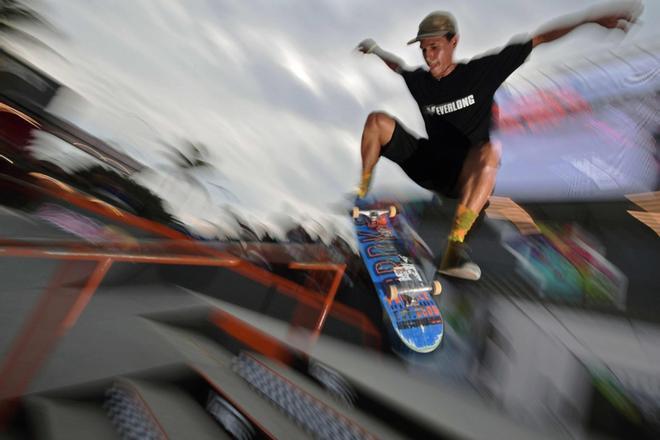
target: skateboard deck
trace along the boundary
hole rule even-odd
[[[438,281],[428,283],[423,272],[413,259],[408,256],[400,236],[393,226],[391,219],[396,216],[396,210],[394,206],[386,210],[380,209],[362,209],[355,207],[352,212],[356,232],[360,255],[372,281],[379,299],[395,333],[408,348],[414,351],[424,353],[431,352],[439,346],[444,332],[444,323],[439,309],[431,295],[440,293],[442,287]]]

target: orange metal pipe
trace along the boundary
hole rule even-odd
[[[66,316],[65,316],[57,333],[58,337],[61,336],[69,330],[73,326],[84,309],[87,305],[113,263],[112,259],[107,258],[98,262],[94,271],[81,291],[78,295],[76,300],[69,310]]]
[[[221,310],[215,310],[210,315],[210,320],[221,329],[252,349],[270,358],[279,360],[285,363],[289,363],[292,357],[288,349],[284,346],[278,340],[243,321]]]
[[[73,261],[67,261],[53,277],[47,289],[24,326],[24,330],[20,333],[0,369],[0,397],[9,399],[0,403],[0,427],[4,426],[13,414],[18,396],[23,394],[52,349],[57,339],[62,336],[75,321],[95,291],[111,264],[109,260],[102,263],[98,263],[85,286],[77,295],[71,295],[62,289],[75,268],[80,266],[83,262]]]
[[[76,251],[66,250],[56,251],[37,248],[27,248],[20,243],[0,249],[0,256],[12,256],[55,259],[74,261],[95,261],[99,262],[90,278],[62,319],[54,326],[60,328],[42,341],[44,346],[19,381],[14,382],[14,387],[1,381],[9,374],[0,375],[0,390],[9,388],[10,394],[0,393],[4,396],[16,396],[24,389],[53,345],[56,337],[63,333],[75,323],[101,282],[111,265],[115,261],[142,263],[181,264],[216,266],[226,266],[240,274],[266,285],[275,285],[278,291],[294,297],[300,302],[323,308],[315,328],[318,334],[330,310],[345,267],[327,263],[296,263],[293,268],[299,269],[336,271],[335,278],[328,294],[324,300],[320,294],[228,254],[196,242],[185,235],[166,226],[121,211],[114,207],[82,195],[71,189],[63,190],[61,185],[40,178],[40,185],[29,185],[44,194],[64,200],[76,206],[131,226],[177,241],[179,245],[205,256],[176,255],[154,256],[127,252],[131,245],[126,246],[126,252],[120,253],[90,251],[81,246]],[[40,328],[38,320],[51,301],[58,286],[54,286],[34,312],[26,330],[18,339],[17,346],[8,358],[2,371],[7,373],[16,371],[13,366],[17,360],[29,355],[27,348],[34,337],[34,329]],[[371,323],[360,313],[338,303],[336,310],[338,317],[353,325],[358,321],[365,332],[379,336]],[[258,343],[258,339],[265,336],[248,331],[253,343]],[[9,411],[3,405],[0,409],[0,424]]]
[[[343,266],[337,269],[333,281],[327,293],[326,299],[323,306],[321,313],[314,328],[314,331],[312,335],[312,343],[315,342],[318,337],[319,336],[335,297],[342,278],[345,270],[345,265],[341,265]]]

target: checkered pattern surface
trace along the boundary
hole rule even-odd
[[[338,372],[327,366],[312,360],[309,365],[309,374],[322,384],[328,393],[347,406],[352,406],[356,398],[355,394],[351,386]]]
[[[158,430],[153,420],[147,413],[142,404],[134,394],[126,389],[115,385],[106,391],[106,398],[103,406],[117,431],[123,440],[164,440],[165,436]]]
[[[233,370],[258,392],[268,399],[304,429],[316,438],[323,439],[370,439],[375,438],[358,426],[313,397],[279,376],[271,370],[248,355],[243,353],[234,359]]]
[[[243,416],[228,402],[213,391],[210,391],[208,401],[206,408],[209,413],[237,440],[249,440],[255,437],[255,430]]]

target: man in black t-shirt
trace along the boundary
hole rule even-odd
[[[500,146],[491,140],[489,136],[495,92],[505,79],[525,61],[532,49],[541,44],[556,40],[582,25],[592,23],[608,29],[627,30],[642,10],[639,2],[610,4],[607,12],[592,10],[579,17],[566,18],[549,25],[530,38],[510,43],[499,52],[458,63],[453,58],[458,39],[456,23],[452,15],[441,11],[431,13],[420,22],[417,36],[407,44],[419,42],[427,68],[408,69],[397,56],[383,50],[371,39],[363,40],[357,49],[366,54],[375,54],[394,71],[402,76],[422,114],[428,138],[418,138],[392,116],[382,112],[371,112],[366,121],[361,140],[362,174],[357,197],[364,197],[368,190],[373,169],[380,157],[384,156],[398,164],[419,185],[448,197],[458,198],[459,202],[446,248],[438,269],[439,273],[477,281],[481,275],[481,269],[471,261],[463,245],[465,238],[493,191],[501,156]]]

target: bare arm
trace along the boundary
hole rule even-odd
[[[643,9],[641,2],[637,1],[629,1],[625,2],[618,2],[591,9],[583,13],[575,15],[560,18],[544,26],[536,32],[532,40],[533,47],[556,40],[564,36],[580,26],[591,23],[599,25],[607,29],[620,29],[626,32],[636,20]]]
[[[372,39],[365,39],[357,45],[357,50],[365,54],[373,54],[379,57],[389,68],[398,73],[407,69],[405,64],[402,59],[391,53],[384,50]]]

